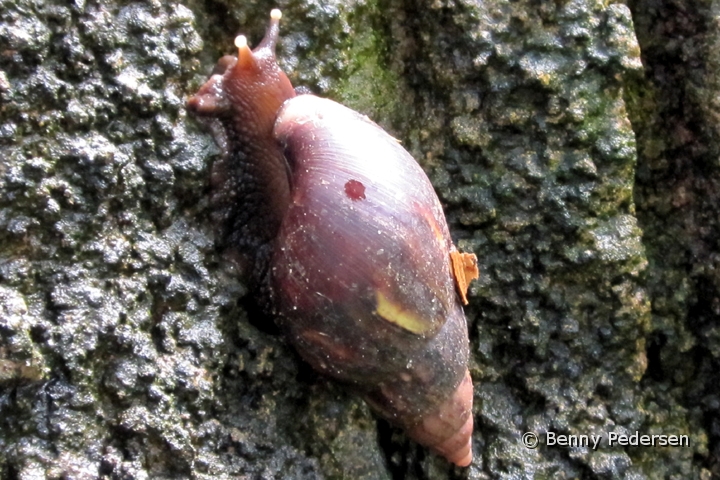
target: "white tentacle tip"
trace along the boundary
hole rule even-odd
[[[247,45],[247,40],[246,36],[242,35],[238,35],[235,39],[234,43],[235,45],[238,49],[242,49],[246,47]]]
[[[270,13],[270,16],[272,20],[274,20],[278,21],[282,18],[282,14],[281,10],[277,9],[272,9]]]

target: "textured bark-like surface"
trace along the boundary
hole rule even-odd
[[[628,91],[629,110],[637,132],[639,156],[635,194],[639,224],[643,229],[648,258],[647,289],[652,298],[652,326],[648,341],[648,371],[642,386],[652,393],[654,416],[664,411],[673,413],[668,418],[674,423],[683,418],[697,431],[708,437],[707,452],[703,453],[704,476],[720,477],[720,304],[720,125],[720,26],[716,4],[709,2],[643,1],[630,2],[645,69],[645,76]]]
[[[711,4],[635,1],[628,7],[598,1],[540,2],[387,0],[331,4],[315,2],[209,2],[0,0],[0,477],[5,478],[489,478],[710,478],[718,469],[720,429],[717,240],[718,135],[716,118],[719,63],[717,26]],[[242,268],[222,245],[209,211],[211,164],[220,154],[210,135],[184,111],[184,100],[202,84],[220,55],[233,52],[232,39],[242,30],[255,44],[262,36],[271,6],[284,9],[279,59],[293,82],[361,111],[389,129],[419,160],[441,196],[455,241],[478,255],[482,277],[470,288],[468,312],[475,400],[474,464],[458,470],[375,418],[358,398],[312,372],[276,334],[272,321],[248,307]],[[521,435],[527,431],[582,435],[639,432],[689,435],[689,448],[522,446]]]

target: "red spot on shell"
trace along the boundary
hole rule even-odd
[[[366,198],[365,193],[365,186],[360,182],[356,180],[349,180],[345,185],[345,192],[348,197],[352,200],[360,200]]]

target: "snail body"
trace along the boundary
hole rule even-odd
[[[376,412],[407,431],[409,436],[463,467],[472,463],[472,384],[468,370],[468,337],[463,309],[467,280],[478,274],[474,256],[459,253],[453,245],[439,200],[422,168],[396,140],[367,118],[335,102],[310,95],[297,95],[274,59],[274,49],[278,34],[279,11],[273,10],[267,35],[253,52],[243,37],[237,37],[238,57],[222,57],[209,81],[188,102],[188,108],[198,115],[216,118],[224,129],[235,179],[233,205],[241,205],[230,215],[231,239],[238,247],[253,252],[253,278],[258,293],[300,355],[317,370],[357,389]]]

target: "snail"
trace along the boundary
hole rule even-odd
[[[462,305],[467,303],[467,284],[478,275],[476,256],[458,251],[452,242],[439,199],[423,170],[400,143],[368,118],[333,101],[297,93],[274,59],[281,13],[274,9],[265,37],[253,51],[242,34],[235,39],[238,55],[221,57],[209,79],[187,103],[188,110],[219,125],[218,144],[227,148],[226,187],[222,191],[230,212],[225,219],[230,228],[229,242],[253,257],[251,277],[254,290],[302,358],[315,369],[356,389],[375,412],[406,431],[409,437],[462,467],[472,463],[473,389],[468,369],[469,341]]]

